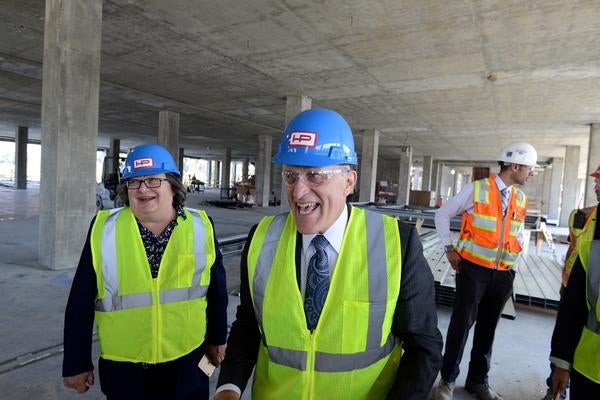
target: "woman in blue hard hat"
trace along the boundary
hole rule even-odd
[[[91,356],[92,330],[95,319],[99,344],[99,372],[101,391],[110,399],[208,399],[208,378],[197,365],[205,353],[212,365],[218,366],[223,359],[227,325],[226,317],[227,299],[225,273],[212,222],[204,211],[184,208],[186,192],[180,181],[180,173],[171,154],[164,148],[154,143],[135,147],[128,155],[123,173],[123,182],[117,190],[126,207],[100,211],[93,220],[72,285],[65,316],[63,376],[65,386],[84,394],[95,381]]]

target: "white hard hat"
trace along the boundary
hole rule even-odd
[[[507,163],[511,163],[529,166],[530,167],[535,167],[537,162],[537,152],[534,147],[530,144],[525,142],[513,142],[503,148],[498,160]]]

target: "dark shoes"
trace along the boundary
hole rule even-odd
[[[503,398],[491,389],[488,384],[483,383],[479,384],[480,383],[475,383],[467,382],[465,385],[465,390],[475,396],[481,400],[503,400]]]

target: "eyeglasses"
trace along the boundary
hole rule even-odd
[[[149,189],[161,187],[162,181],[168,180],[165,178],[150,177],[145,179],[131,179],[125,182],[128,190],[135,190],[140,188],[142,183]]]
[[[343,168],[341,169],[319,170],[306,170],[302,171],[286,170],[282,171],[282,177],[285,184],[289,186],[293,185],[303,176],[305,181],[308,185],[315,186],[320,185],[326,183],[330,180],[333,175],[346,173],[350,171],[348,168]]]

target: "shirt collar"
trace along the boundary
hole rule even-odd
[[[345,205],[341,214],[329,229],[323,234],[330,244],[335,250],[339,254],[345,229],[348,221],[348,212],[347,205]],[[306,254],[312,240],[317,234],[303,234],[302,237],[303,252]]]
[[[495,176],[495,181],[499,191],[502,192],[503,189],[507,187],[509,191],[511,188],[511,186],[507,186],[504,182],[498,175]]]

